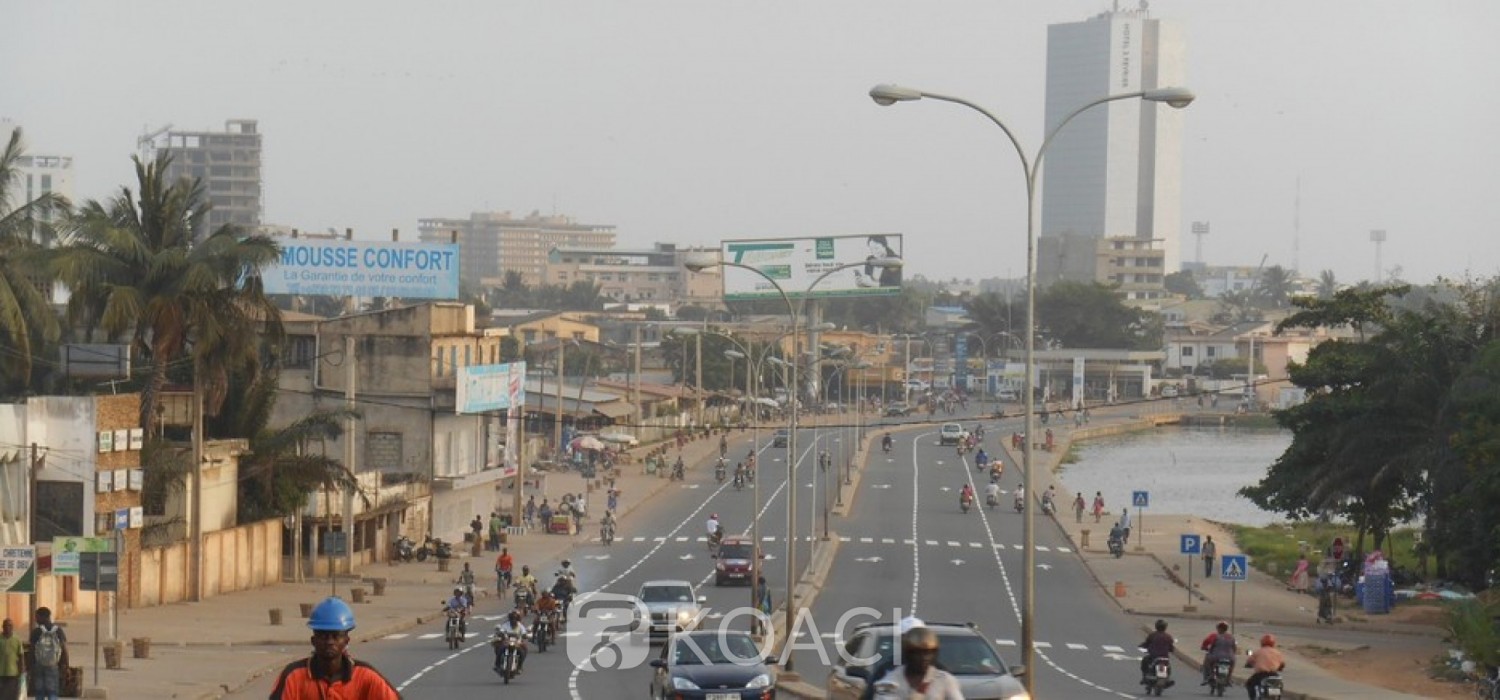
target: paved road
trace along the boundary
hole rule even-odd
[[[1022,516],[1011,507],[1010,491],[1021,478],[1013,465],[1008,465],[1001,507],[960,513],[957,489],[970,482],[982,496],[987,475],[974,471],[972,459],[959,460],[952,447],[938,447],[935,426],[893,432],[897,444],[890,454],[873,451],[852,516],[838,523],[838,533],[849,540],[841,546],[832,572],[812,611],[821,648],[831,655],[838,640],[846,636],[838,626],[846,611],[865,605],[883,611],[883,616],[914,614],[929,621],[975,622],[1009,663],[1018,663],[1020,628],[1018,608],[1022,592]],[[1055,524],[1037,518],[1037,662],[1034,669],[1039,697],[1136,697],[1138,624],[1121,616],[1074,554]],[[793,664],[808,682],[822,687],[830,667],[814,650],[798,650]],[[1018,420],[986,421],[988,451],[1015,428]],[[810,643],[811,634],[803,633],[798,644]]]
[[[642,582],[653,579],[685,579],[696,585],[712,611],[704,624],[718,625],[722,611],[750,604],[750,591],[744,587],[717,588],[712,584],[713,560],[708,557],[705,525],[710,513],[717,513],[729,534],[747,533],[752,519],[752,488],[736,491],[730,482],[720,485],[714,479],[711,463],[690,466],[686,483],[659,494],[654,502],[622,522],[613,547],[591,542],[578,547],[573,558],[583,591],[635,594]],[[494,659],[485,638],[509,606],[488,597],[475,606],[480,620],[470,626],[468,642],[457,651],[449,651],[441,638],[441,622],[433,622],[354,649],[359,658],[371,662],[409,697],[472,697],[481,692],[496,692],[503,681],[489,669]],[[645,696],[651,678],[650,667],[598,672],[576,672],[563,647],[530,654],[524,674],[511,682],[530,697],[602,699]],[[760,431],[759,477],[761,493],[761,535],[767,556],[763,567],[778,603],[783,596],[787,506],[787,449],[769,447],[771,431]],[[821,518],[822,481],[818,486],[818,507],[810,511],[817,451],[846,436],[835,430],[799,432],[797,527],[800,541],[809,531],[813,514]],[[731,441],[730,468],[747,454],[749,436],[736,434]],[[265,677],[233,697],[266,697],[273,680]],[[799,542],[798,569],[806,566],[811,543]],[[540,572],[549,574],[556,569],[556,562],[546,562]],[[438,610],[440,592],[434,592],[433,607]],[[748,620],[734,626],[748,628]]]

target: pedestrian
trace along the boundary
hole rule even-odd
[[[279,675],[269,700],[313,700],[325,698],[357,698],[361,700],[400,700],[400,693],[370,664],[352,659],[347,652],[349,634],[355,627],[354,613],[344,601],[336,597],[328,597],[316,606],[310,615],[308,625],[312,632],[311,642],[313,651],[309,657],[289,663]]]
[[[765,577],[763,575],[758,577],[756,587],[757,595],[756,609],[760,614],[753,619],[755,630],[760,631],[762,620],[769,621],[773,611],[771,593]]]
[[[1085,510],[1086,510],[1086,502],[1080,491],[1077,493],[1075,500],[1073,503],[1073,508],[1075,511],[1075,519],[1077,523],[1082,523]]]
[[[25,671],[25,658],[23,645],[19,637],[14,634],[13,620],[7,618],[0,625],[0,700],[19,700],[22,682]]]
[[[489,534],[488,551],[499,551],[500,547],[500,535],[503,525],[500,517],[497,512],[492,512],[490,517],[489,526]]]
[[[524,513],[524,517],[527,528],[535,527],[535,520],[537,512],[537,507],[534,494],[528,498]]]
[[[613,512],[617,510],[618,503],[618,499],[620,492],[618,489],[612,488],[608,491],[607,506],[607,510]]]
[[[35,666],[32,680],[35,685],[30,689],[34,697],[40,700],[58,700],[60,692],[61,669],[68,666],[67,640],[63,629],[53,623],[50,608],[40,607],[35,611],[36,625],[31,632],[30,641]]]
[[[538,510],[538,515],[544,532],[550,532],[553,512],[549,504],[547,499],[544,498],[542,503]]]
[[[1102,492],[1096,491],[1092,506],[1092,512],[1095,524],[1098,524],[1105,510],[1105,502],[1102,496]]]
[[[1128,544],[1131,530],[1131,520],[1128,508],[1122,508],[1121,515],[1119,522],[1120,526],[1123,531],[1123,536],[1122,543]]]
[[[1299,560],[1290,581],[1290,589],[1299,593],[1307,593],[1309,588],[1308,580],[1309,576],[1309,564],[1306,554],[1304,553],[1299,556]]]
[[[1216,545],[1213,540],[1211,535],[1205,537],[1205,540],[1201,547],[1201,554],[1204,565],[1204,577],[1208,578],[1212,576],[1214,562],[1216,555]]]
[[[470,529],[472,533],[472,537],[471,541],[476,545],[476,549],[483,543],[483,539],[482,535],[484,530],[484,524],[481,515],[477,514],[470,524]]]

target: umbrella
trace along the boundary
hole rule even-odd
[[[600,433],[599,439],[605,442],[609,442],[634,446],[639,444],[638,439],[634,436],[627,433],[618,432]]]
[[[605,445],[597,438],[593,436],[583,436],[575,439],[572,443],[573,450],[601,450],[605,449]]]

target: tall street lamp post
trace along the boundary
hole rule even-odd
[[[795,596],[796,568],[795,564],[796,506],[797,422],[798,418],[797,361],[800,356],[800,333],[795,332],[800,322],[802,306],[818,283],[837,271],[870,265],[885,269],[902,267],[902,260],[893,258],[842,264],[828,269],[813,279],[797,304],[793,303],[785,290],[776,279],[755,266],[728,260],[722,260],[717,253],[696,253],[685,256],[683,263],[685,268],[692,272],[700,272],[713,267],[734,267],[746,270],[762,278],[773,287],[786,305],[792,331],[793,361],[790,368],[789,392],[788,457],[787,477],[788,485],[785,622],[787,635],[784,645],[791,646],[797,610]],[[791,655],[785,655],[785,671],[793,671]]]
[[[882,84],[871,89],[868,94],[878,105],[887,106],[900,102],[930,99],[963,105],[981,113],[1005,133],[1019,157],[1026,183],[1027,213],[1026,331],[1025,336],[1025,443],[1023,447],[1023,484],[1028,493],[1033,493],[1032,462],[1034,427],[1035,320],[1036,256],[1035,195],[1038,175],[1047,149],[1061,130],[1075,117],[1093,107],[1113,101],[1135,99],[1164,103],[1178,109],[1188,106],[1196,96],[1186,88],[1172,87],[1110,95],[1087,102],[1069,113],[1047,132],[1034,158],[1030,159],[1009,127],[988,110],[966,99],[894,85]],[[1035,595],[1034,508],[1025,508],[1023,515],[1023,558],[1022,665],[1034,669]],[[1034,697],[1035,673],[1027,673],[1024,678],[1028,693]]]

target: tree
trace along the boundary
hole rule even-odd
[[[1328,299],[1332,298],[1339,288],[1334,272],[1330,269],[1326,269],[1320,272],[1316,287],[1318,299]]]
[[[243,234],[236,226],[224,226],[195,242],[193,236],[209,210],[201,183],[184,180],[168,182],[165,173],[171,157],[165,152],[149,163],[134,157],[139,194],[124,186],[109,202],[88,201],[77,214],[74,227],[57,253],[55,270],[73,292],[69,310],[72,317],[86,316],[113,339],[129,331],[135,352],[149,363],[150,371],[143,393],[141,423],[148,435],[154,434],[161,389],[166,380],[169,366],[190,351],[195,364],[205,369],[211,408],[223,399],[230,370],[255,362],[245,350],[257,346],[249,334],[258,326],[274,337],[281,334],[280,313],[264,294],[259,273],[278,259],[278,246],[267,236]]]
[[[1227,291],[1219,297],[1219,302],[1213,318],[1218,323],[1230,324],[1261,320],[1263,315],[1255,304],[1256,298],[1249,290]]]
[[[1066,348],[1106,348],[1159,349],[1162,343],[1161,324],[1156,315],[1125,306],[1113,288],[1097,283],[1063,282],[1053,284],[1036,300],[1038,332]]]
[[[1180,294],[1190,300],[1205,298],[1205,294],[1191,271],[1184,270],[1166,275],[1163,280],[1167,291],[1174,294]]]
[[[1255,302],[1264,308],[1279,309],[1288,306],[1292,295],[1294,276],[1291,271],[1279,265],[1275,265],[1262,271],[1261,278],[1255,289]]]
[[[39,284],[41,271],[45,270],[45,246],[58,234],[52,222],[65,215],[70,205],[64,197],[50,192],[22,202],[18,185],[20,181],[19,162],[24,154],[21,129],[13,129],[0,160],[0,356],[4,357],[2,378],[9,384],[24,387],[30,382],[34,356],[40,341],[54,340],[59,334],[59,325]]]

